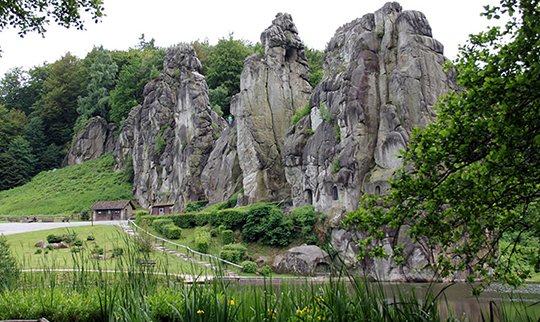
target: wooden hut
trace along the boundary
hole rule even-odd
[[[132,216],[134,208],[135,208],[133,204],[130,200],[118,200],[114,201],[97,201],[91,208],[93,211],[93,221],[114,220],[127,220]]]

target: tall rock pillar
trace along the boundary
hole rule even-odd
[[[238,138],[237,144],[239,161],[243,174],[244,193],[250,203],[260,201],[279,200],[290,196],[290,187],[286,181],[282,161],[282,152],[285,139],[293,114],[308,102],[311,91],[309,81],[309,68],[304,52],[304,46],[290,15],[279,13],[268,28],[260,35],[265,52],[263,57],[256,55],[251,56],[246,59],[241,77],[241,91],[232,101],[231,110],[236,119]]]

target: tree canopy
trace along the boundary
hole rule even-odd
[[[359,209],[347,216],[346,223],[369,232],[379,240],[371,243],[371,254],[384,252],[380,240],[385,237],[381,227],[398,228],[409,225],[408,234],[415,240],[423,240],[441,255],[435,259],[438,271],[444,277],[456,271],[469,272],[469,278],[503,279],[511,283],[519,283],[529,273],[514,268],[512,259],[519,255],[520,245],[524,237],[531,238],[537,243],[540,236],[540,210],[538,203],[540,196],[540,70],[540,9],[538,1],[503,0],[499,6],[486,6],[484,15],[489,19],[499,19],[504,16],[508,21],[501,27],[491,27],[486,31],[472,36],[462,48],[454,66],[459,85],[464,89],[444,97],[437,106],[437,120],[422,130],[416,130],[406,151],[402,155],[404,166],[393,178],[389,195],[384,197],[364,196]],[[400,243],[394,242],[394,251],[400,251]]]
[[[18,29],[19,35],[23,36],[29,32],[37,32],[43,35],[46,31],[46,27],[50,24],[52,18],[55,24],[68,28],[73,27],[80,29],[84,29],[84,21],[83,14],[87,15],[97,23],[103,15],[103,0],[81,0],[75,1],[53,0],[36,0],[32,1],[24,0],[15,0],[13,1],[0,1],[0,31],[10,27]]]

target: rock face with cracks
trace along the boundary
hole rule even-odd
[[[308,102],[311,89],[309,82],[309,68],[304,52],[304,46],[290,15],[279,13],[273,21],[271,26],[262,33],[261,40],[265,53],[263,57],[253,55],[246,59],[241,77],[241,91],[232,101],[231,110],[236,119],[238,138],[237,144],[239,164],[243,174],[243,187],[247,202],[270,201],[279,200],[290,197],[290,188],[286,180],[282,162],[284,142],[293,114]]]
[[[108,124],[106,120],[98,116],[90,119],[85,128],[78,133],[70,148],[66,157],[67,164],[70,165],[79,164],[85,161],[96,159],[104,154],[113,152],[115,145],[115,139],[114,135],[115,127],[113,124]]]
[[[159,203],[174,203],[177,211],[181,211],[188,201],[205,199],[204,189],[201,182],[201,174],[214,147],[215,141],[226,124],[223,119],[211,110],[208,97],[208,91],[204,76],[200,74],[201,65],[192,46],[180,45],[168,49],[164,61],[164,69],[159,78],[148,83],[144,89],[144,102],[142,106],[134,108],[127,118],[116,149],[118,164],[123,165],[131,162],[134,172],[134,195],[138,202],[144,207]]]
[[[328,44],[323,68],[325,76],[312,95],[310,102],[312,109],[310,114],[289,129],[284,149],[284,160],[286,177],[291,186],[294,205],[312,204],[315,208],[328,214],[336,227],[342,214],[355,209],[363,193],[384,194],[388,187],[388,180],[402,164],[397,154],[408,144],[412,129],[422,127],[435,118],[433,108],[439,97],[455,87],[452,75],[444,70],[443,44],[432,38],[431,29],[424,15],[416,11],[403,11],[399,3],[388,3],[373,14],[368,14],[339,28]],[[353,266],[359,264],[355,258],[356,252],[351,242],[357,239],[355,233],[336,228],[332,234],[332,242],[343,258]],[[392,279],[403,274],[390,261],[376,269],[373,263],[369,265],[368,270],[377,270],[379,277]],[[411,261],[425,262],[428,254],[419,246],[409,250]]]

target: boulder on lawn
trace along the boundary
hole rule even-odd
[[[35,247],[41,248],[45,248],[47,244],[42,240],[38,241],[35,245]]]
[[[306,275],[314,275],[329,272],[331,262],[328,254],[317,246],[311,245],[304,245],[302,246],[294,247],[290,249],[283,255],[276,256],[273,265],[274,271],[278,273]]]

